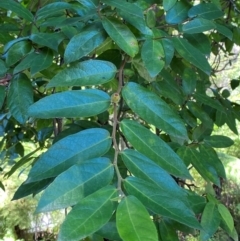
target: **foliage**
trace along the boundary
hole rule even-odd
[[[234,44],[240,45],[239,38],[240,34],[238,12],[239,1],[219,1],[134,0],[128,1],[102,0],[54,1],[50,0],[24,1],[5,0],[0,2],[0,44],[1,52],[0,67],[1,147],[2,171],[9,179],[16,171],[27,172],[32,165],[27,178],[13,195],[13,201],[43,192],[35,213],[71,208],[60,228],[58,240],[122,240],[148,240],[173,241],[186,234],[197,232],[202,241],[208,240],[220,228],[234,240],[238,240],[232,217],[227,208],[216,197],[226,176],[224,167],[215,150],[233,145],[233,141],[228,136],[212,134],[214,127],[226,124],[231,131],[237,135],[236,119],[240,119],[238,104],[230,100],[229,93],[211,83],[219,67],[208,62],[210,54],[218,55],[220,50],[230,54]],[[190,188],[195,185],[189,169],[195,169],[210,187],[202,197]],[[26,154],[23,143],[30,141],[36,143],[37,148]],[[239,78],[231,80],[231,89],[239,86]],[[44,153],[34,157],[40,149]],[[12,166],[7,172],[6,166]]]

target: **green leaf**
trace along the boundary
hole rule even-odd
[[[163,7],[165,11],[169,11],[177,2],[177,0],[163,0]]]
[[[5,86],[0,86],[0,109],[1,109],[4,103],[5,98],[6,94],[5,88],[6,90]]]
[[[158,128],[161,129],[170,135],[177,138],[184,140],[188,140],[187,132],[185,126],[183,122],[176,112],[173,111],[159,96],[143,87],[140,85],[133,82],[130,82],[123,88],[122,93],[123,97],[129,107],[135,112],[142,118],[149,123],[154,125]]]
[[[38,10],[36,14],[37,20],[38,20],[49,17],[50,16],[54,14],[56,14],[60,11],[61,12],[64,10],[68,9],[72,9],[74,7],[71,4],[63,2],[57,2],[55,3],[51,3],[46,5]]]
[[[164,170],[147,157],[136,151],[129,149],[122,151],[121,156],[126,166],[131,173],[135,176],[152,183],[160,187],[161,191],[165,192],[167,189],[167,192],[172,193],[172,197],[175,197],[181,199],[186,200],[186,193],[179,187],[174,179]]]
[[[228,209],[222,204],[218,204],[218,206],[217,204],[218,210],[221,216],[224,223],[228,228],[230,233],[231,232],[232,232],[234,228],[234,221],[232,216]]]
[[[166,66],[170,64],[173,58],[174,54],[174,47],[172,42],[171,39],[165,38],[166,39],[162,39],[161,41],[164,51],[165,58],[164,56],[165,64]]]
[[[5,190],[5,188],[2,182],[0,180],[0,187],[4,192]]]
[[[27,120],[29,115],[28,114],[28,110],[29,106],[33,103],[33,91],[31,82],[25,74],[17,74],[19,75],[15,75],[11,82],[7,98],[7,102],[10,112],[12,115],[19,123],[24,124]]]
[[[111,144],[111,140],[109,132],[103,129],[97,128],[91,128],[72,135],[66,137],[60,140],[53,145],[43,154],[40,157],[30,171],[27,181],[27,183],[34,182],[44,179],[56,176],[65,171],[72,166],[86,160],[101,156],[105,154],[109,149]]]
[[[159,229],[160,235],[163,241],[179,241],[178,236],[176,230],[171,224],[171,222],[169,226],[169,223],[163,219],[159,224]]]
[[[198,172],[206,181],[210,181],[219,186],[220,186],[220,182],[218,177],[216,169],[212,166],[210,165],[208,160],[206,160],[204,155],[203,155],[195,149],[189,147],[183,146],[181,148],[181,154],[182,160],[183,158],[186,163],[189,162],[191,162],[194,167]]]
[[[211,71],[211,67],[208,62],[204,55],[196,48],[189,43],[186,39],[180,38],[174,38],[172,39],[174,46],[179,54],[181,56],[192,64],[199,68],[200,69],[208,75],[210,75]]]
[[[137,54],[139,50],[138,43],[136,38],[127,26],[125,25],[120,21],[114,18],[103,18],[102,21],[103,26],[106,31],[108,34],[116,43],[120,48],[130,56],[133,57]]]
[[[189,10],[188,15],[191,19],[192,18],[196,17],[208,19],[210,20],[222,17],[224,14],[224,12],[219,9],[215,4],[211,3],[201,3],[199,4],[194,6]]]
[[[58,46],[65,38],[65,36],[60,32],[56,33],[41,33],[31,34],[29,39],[33,42],[39,44],[39,45],[48,47],[56,51],[58,51]]]
[[[150,75],[153,78],[157,76],[163,68],[164,66],[164,62],[162,59],[164,56],[164,50],[162,45],[160,41],[151,39],[147,39],[144,43],[141,50],[141,54],[144,64]]]
[[[132,196],[127,196],[122,200],[118,206],[116,214],[117,227],[120,237],[125,241],[158,241],[158,236],[157,231],[152,220],[151,220],[148,212],[144,206],[136,197]]]
[[[227,27],[223,25],[219,24],[216,23],[216,30],[220,33],[225,36],[230,40],[232,41],[233,37],[233,32]]]
[[[190,7],[189,3],[185,1],[179,1],[174,4],[174,6],[168,11],[167,12],[165,18],[166,22],[170,24],[178,24],[182,22],[188,18],[188,11]]]
[[[3,8],[7,10],[7,11],[11,11],[15,13],[20,17],[28,21],[32,22],[34,18],[33,14],[25,7],[23,6],[19,3],[13,0],[9,0],[5,1],[1,1],[0,4],[0,8]]]
[[[0,59],[0,77],[4,76],[7,72],[8,69],[4,61]]]
[[[202,213],[206,204],[206,199],[202,196],[198,195],[196,192],[184,189],[187,194],[187,198],[190,206],[194,212],[195,214],[199,214]]]
[[[148,9],[146,13],[146,23],[149,28],[154,28],[156,24],[156,14],[154,10],[152,9]]]
[[[205,241],[209,240],[212,236],[217,230],[220,223],[220,216],[217,208],[215,204],[211,202],[210,202],[208,203],[207,203],[203,212],[201,220],[201,224],[203,228],[204,229],[200,231],[200,239],[201,241]]]
[[[159,192],[159,188],[153,184],[147,182],[135,177],[127,177],[124,182],[124,186],[129,194],[137,197],[147,208],[155,213],[171,219],[175,220],[188,226],[194,228],[201,229],[201,227],[194,215],[194,214],[182,200],[172,198],[167,192]]]
[[[218,176],[226,179],[226,175],[224,166],[220,159],[219,159],[217,154],[213,148],[203,144],[202,143],[199,147],[200,154],[202,159],[204,159],[204,162],[208,163],[209,168],[212,167],[217,171]]]
[[[113,186],[108,186],[103,188],[81,200],[70,212],[65,219],[61,227],[60,226],[60,231],[58,237],[58,241],[67,241],[65,240],[74,241],[78,241],[83,239],[89,235],[95,232],[107,223],[111,217],[113,212],[115,208],[115,203],[110,199],[117,198],[117,191]]]
[[[30,71],[32,76],[41,71],[48,68],[52,64],[53,60],[53,55],[52,50],[48,49],[49,48],[46,48],[42,49],[38,52],[33,52],[27,55],[14,69],[14,74],[18,73],[26,69],[30,68]]]
[[[26,55],[30,52],[32,47],[29,41],[21,41],[16,43],[8,50],[8,51],[6,55],[6,62],[7,66],[11,66],[18,62],[20,60]]]
[[[52,80],[48,83],[47,88],[53,87],[66,86],[78,86],[99,85],[108,82],[113,79],[117,71],[117,69],[115,65],[110,62],[106,61],[96,60],[88,60],[73,65],[61,71],[51,79]]]
[[[182,78],[182,86],[183,92],[187,95],[189,95],[193,93],[196,88],[197,76],[196,72],[192,69],[190,68],[186,68],[184,71]]]
[[[106,4],[117,8],[118,10],[119,15],[126,21],[128,22],[135,27],[144,34],[151,34],[151,33],[150,29],[147,28],[143,13],[142,9],[137,5],[126,1],[116,0],[102,0],[103,3],[107,3]]]
[[[47,188],[41,197],[36,210],[37,213],[42,212],[46,212],[64,208],[77,204],[81,199],[103,187],[109,184],[113,177],[114,170],[113,166],[108,158],[101,157],[103,158],[97,158],[85,161],[71,167],[64,172],[59,175]]]
[[[121,121],[121,129],[126,138],[133,146],[137,150],[152,160],[165,170],[174,175],[179,177],[186,178],[191,178],[189,172],[183,162],[178,156],[162,139],[155,135],[149,130],[144,127],[137,122],[125,119],[126,120]]]
[[[204,139],[204,143],[206,143],[206,144],[211,146],[215,148],[226,148],[232,146],[234,143],[234,141],[230,138],[226,136],[218,135],[213,135],[211,136],[205,137]]]
[[[54,179],[55,178],[48,178],[50,179],[45,179],[40,181],[29,183],[23,182],[14,194],[12,200],[17,200],[27,196],[31,194],[35,194],[34,195],[45,189]]]
[[[77,34],[73,37],[72,37],[65,50],[64,57],[64,59],[65,63],[69,63],[78,60],[87,55],[103,43],[106,38],[106,36],[102,28],[99,27],[95,25],[93,26],[88,27],[81,31],[81,33]]]
[[[29,107],[28,111],[28,115],[38,118],[44,119],[62,117],[66,117],[70,118],[77,117],[87,117],[94,116],[98,114],[103,112],[109,108],[110,104],[110,98],[108,94],[100,90],[94,89],[87,89],[83,90],[77,90],[67,91],[50,95],[41,99]]]
[[[213,21],[201,18],[194,18],[194,19],[190,21],[183,25],[182,30],[184,33],[191,34],[201,33],[207,31],[208,31],[215,28],[216,26],[214,22]]]

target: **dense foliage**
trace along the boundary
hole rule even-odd
[[[240,38],[238,1],[224,0],[201,1],[173,0],[94,0],[60,1],[52,0],[22,1],[6,0],[0,2],[0,47],[1,51],[0,68],[0,93],[1,169],[9,179],[14,172],[29,172],[28,177],[19,187],[12,199],[17,200],[43,191],[35,213],[64,209],[70,210],[60,228],[58,240],[78,241],[87,237],[91,240],[158,241],[174,241],[189,233],[199,234],[202,241],[208,240],[221,227],[233,240],[238,240],[232,216],[228,210],[218,199],[226,175],[224,167],[214,148],[226,148],[234,143],[228,136],[212,135],[214,127],[228,126],[233,133],[238,134],[236,119],[240,120],[239,105],[229,100],[230,92],[214,84],[212,80],[219,70],[218,55],[220,50],[230,56],[234,44],[240,45]],[[210,187],[202,197],[193,188],[195,183],[189,169],[195,169]],[[38,147],[26,154],[23,142],[34,142]],[[237,75],[231,82],[232,90],[239,86],[239,80]],[[209,64],[210,55],[215,55],[215,60]]]

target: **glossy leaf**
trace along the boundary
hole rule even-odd
[[[96,115],[103,112],[109,108],[110,103],[110,99],[109,95],[104,92],[100,90],[94,89],[86,89],[84,90],[79,90],[67,91],[59,93],[54,94],[43,98],[29,107],[28,115],[31,116],[43,119],[53,118],[60,117],[69,117],[67,118],[76,117],[87,117]]]
[[[207,203],[203,212],[201,220],[201,224],[203,228],[204,229],[200,231],[200,239],[201,241],[205,241],[209,240],[216,231],[220,223],[220,216],[217,208],[215,204],[210,202],[208,203]]]
[[[31,82],[27,77],[25,74],[18,74],[11,80],[11,84],[9,89],[7,98],[7,102],[10,112],[13,116],[20,124],[24,124],[27,120],[29,115],[28,114],[28,110],[29,106],[33,103],[33,91]]]
[[[176,4],[177,0],[163,0],[163,7],[165,11],[168,11],[169,10]]]
[[[234,221],[232,216],[228,209],[222,204],[218,204],[218,206],[217,204],[218,210],[224,223],[228,228],[230,232],[232,232],[234,228]]]
[[[95,232],[107,223],[111,217],[113,212],[115,208],[115,203],[110,199],[116,198],[117,194],[117,190],[112,186],[108,186],[103,188],[81,200],[77,205],[75,205],[65,219],[61,227],[60,226],[60,231],[58,237],[58,241],[78,241],[82,239]]]
[[[73,65],[61,71],[51,79],[52,80],[48,83],[47,88],[53,87],[66,86],[80,86],[97,85],[105,83],[113,79],[117,71],[116,66],[110,62],[106,61],[96,60],[88,60]]]
[[[230,138],[226,136],[218,135],[213,135],[211,136],[205,137],[204,139],[204,143],[205,143],[215,148],[226,148],[232,146],[234,143],[234,141]]]
[[[43,49],[42,49],[38,52],[33,52],[27,55],[14,69],[14,74],[18,73],[26,69],[30,68],[31,75],[34,75],[39,72],[45,69],[46,69],[52,64],[53,60],[53,54],[51,50],[47,48]]]
[[[191,162],[194,167],[199,173],[206,181],[210,181],[219,186],[220,186],[220,182],[218,177],[216,169],[212,166],[208,164],[210,163],[205,159],[205,157],[200,154],[197,150],[189,147],[184,147],[184,146],[180,148],[182,148],[181,155],[182,159],[184,159],[186,163],[189,162]]]
[[[64,57],[64,59],[65,63],[69,63],[78,60],[87,55],[103,43],[106,38],[106,36],[103,30],[99,27],[95,26],[92,26],[85,29],[78,34],[77,34],[73,37],[72,37],[65,50]]]
[[[193,34],[200,33],[214,29],[216,26],[214,22],[213,21],[202,18],[194,18],[194,19],[190,21],[183,25],[182,29],[184,33]]]
[[[118,10],[119,15],[124,18],[124,19],[135,27],[144,34],[149,34],[151,33],[150,29],[147,28],[142,10],[138,5],[126,1],[116,0],[104,0],[101,2],[106,3],[106,4],[117,8]]]
[[[192,64],[199,68],[200,69],[208,75],[210,75],[211,71],[211,67],[208,62],[204,55],[197,49],[189,43],[186,39],[180,38],[174,38],[172,39],[174,46],[179,54],[181,56]]]
[[[181,199],[186,200],[186,193],[179,187],[174,179],[164,170],[160,167],[154,162],[145,156],[135,150],[127,149],[127,150],[122,151],[121,156],[126,166],[131,173],[135,176],[142,179],[152,183],[158,186],[163,192],[167,190],[167,192],[172,193],[172,197],[175,197]]]
[[[27,183],[34,182],[51,177],[55,177],[65,171],[69,168],[75,164],[81,163],[82,161],[90,159],[101,156],[106,153],[109,149],[111,144],[111,139],[108,131],[98,128],[91,128],[72,135],[66,137],[60,140],[53,145],[43,154],[41,156],[35,164],[30,171],[27,181]]]
[[[130,56],[133,57],[137,54],[139,50],[138,43],[136,38],[133,34],[128,27],[118,20],[114,18],[103,18],[102,21],[103,26],[106,31],[108,34],[116,43],[120,48]]]
[[[31,22],[34,18],[33,14],[25,7],[23,6],[19,3],[13,0],[9,0],[5,1],[1,1],[0,4],[0,8],[3,8],[9,11],[11,11],[15,13],[20,17]]]
[[[149,130],[138,123],[137,122],[125,119],[121,123],[121,129],[124,135],[128,141],[132,144],[135,149],[143,154],[152,160],[165,170],[170,173],[176,176],[184,178],[191,178],[191,177],[186,167],[183,162],[173,150],[159,137],[155,135]]]
[[[143,45],[141,51],[141,55],[145,66],[149,73],[152,78],[156,77],[163,68],[164,66],[164,62],[162,59],[164,56],[164,50],[162,45],[160,41],[151,39],[147,40],[146,40]]]
[[[33,42],[39,44],[41,46],[46,46],[56,51],[58,50],[58,45],[63,41],[65,37],[62,33],[58,32],[60,33],[41,33],[31,34],[29,39]]]
[[[183,140],[187,140],[188,138],[187,134],[186,129],[183,122],[179,116],[158,96],[140,85],[133,82],[129,82],[123,89],[122,94],[124,99],[130,108],[135,112],[142,118],[149,123],[154,125],[158,128],[161,129],[167,133],[172,136]]]
[[[64,208],[77,204],[81,199],[103,187],[109,184],[113,177],[114,168],[109,159],[105,158],[97,158],[81,162],[80,164],[74,165],[58,176],[47,188],[41,197],[37,207],[36,212],[46,212]]]
[[[210,20],[222,17],[224,14],[224,12],[219,9],[215,4],[211,3],[201,3],[194,6],[189,10],[188,15],[190,18],[197,17],[195,16],[202,18],[208,19]]]
[[[29,53],[32,47],[30,43],[31,42],[25,41],[21,41],[16,43],[15,43],[8,51],[6,55],[6,62],[7,66],[11,66],[18,62],[20,60],[26,55]]]
[[[120,237],[125,241],[158,241],[158,236],[157,231],[152,220],[151,220],[148,212],[144,206],[136,197],[132,196],[127,196],[122,200],[118,206],[116,214],[117,227]]]
[[[171,198],[171,196],[166,192],[159,192],[159,188],[153,184],[147,182],[135,177],[128,177],[124,182],[124,186],[127,190],[128,194],[133,195],[139,199],[147,208],[155,213],[171,219],[175,220],[188,226],[194,228],[201,229],[201,227],[194,215],[194,213],[188,207],[185,203],[178,199]]]
[[[190,5],[185,1],[179,1],[174,4],[174,6],[168,11],[167,12],[165,18],[166,22],[170,24],[177,24],[181,23],[188,18],[188,11],[190,7]]]

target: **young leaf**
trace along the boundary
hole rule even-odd
[[[64,57],[64,59],[65,63],[69,63],[78,60],[87,55],[91,52],[101,44],[103,43],[106,38],[106,36],[102,28],[97,27],[99,26],[94,25],[84,29],[81,33],[77,34],[73,37],[72,37],[65,50]]]
[[[214,135],[210,136],[204,138],[204,143],[206,143],[206,144],[215,148],[226,148],[232,146],[234,143],[234,141],[230,138],[226,136],[218,135]]]
[[[81,162],[80,164],[74,165],[64,172],[57,177],[47,188],[41,197],[37,207],[36,212],[46,212],[68,207],[76,204],[83,198],[92,193],[105,186],[109,184],[113,177],[114,168],[109,159],[101,157],[103,158],[97,158]]]
[[[228,209],[222,204],[218,204],[218,206],[217,204],[218,210],[221,216],[222,220],[227,227],[230,233],[231,232],[232,232],[234,228],[234,221],[232,216]]]
[[[108,94],[100,90],[94,89],[87,89],[83,90],[77,90],[67,91],[59,93],[54,94],[43,98],[29,107],[28,111],[28,115],[38,118],[44,119],[62,117],[66,117],[70,118],[75,117],[87,117],[96,115],[103,112],[109,108],[110,102],[110,98]]]
[[[165,18],[166,22],[170,24],[178,24],[182,22],[187,19],[188,15],[188,11],[190,7],[189,3],[185,1],[179,1],[174,4],[174,6],[168,11],[167,12]]]
[[[145,66],[149,73],[152,78],[156,77],[163,68],[164,66],[164,62],[162,59],[164,56],[164,50],[162,45],[160,41],[151,39],[147,39],[144,43],[141,50],[141,55]]]
[[[10,112],[13,116],[19,123],[23,124],[27,121],[28,117],[28,110],[29,106],[33,103],[33,91],[31,82],[27,77],[25,74],[17,74],[19,75],[15,75],[13,79],[12,78],[7,98],[7,102]]]
[[[219,9],[214,3],[201,3],[194,6],[189,10],[188,15],[191,18],[198,17],[208,19],[210,20],[222,17],[224,14],[224,12]]]
[[[111,140],[109,132],[103,129],[97,128],[92,128],[80,132],[66,137],[60,140],[50,147],[38,160],[35,164],[30,171],[28,176],[27,183],[34,182],[51,177],[55,177],[69,168],[75,164],[80,163],[85,160],[86,160],[101,156],[106,153],[109,149],[111,144]]]
[[[106,61],[96,60],[88,60],[73,65],[61,71],[51,79],[52,80],[48,83],[47,88],[53,87],[68,86],[78,86],[99,85],[105,83],[113,79],[117,71],[116,66],[110,62]]]
[[[120,237],[125,241],[158,241],[158,236],[157,231],[152,220],[151,220],[148,212],[144,206],[136,197],[132,196],[127,196],[122,200],[118,206],[116,214],[117,227]]]
[[[172,191],[172,197],[173,197],[181,199],[186,200],[186,192],[178,186],[175,180],[164,170],[163,169],[148,158],[135,150],[127,149],[122,152],[121,151],[121,156],[126,166],[131,173],[135,176],[152,183],[160,187],[161,191],[165,192],[167,189],[167,192],[171,193]]]
[[[89,235],[95,232],[107,223],[111,217],[115,208],[115,203],[110,199],[117,198],[117,190],[111,186],[107,186],[90,195],[83,199],[76,205],[72,209],[65,219],[61,227],[60,226],[60,231],[58,237],[58,241],[78,241],[83,239]]]
[[[188,138],[186,129],[184,124],[180,117],[156,94],[145,88],[140,85],[133,82],[129,82],[123,89],[122,94],[124,99],[130,108],[135,112],[142,118],[149,123],[154,125],[158,128],[161,129],[170,135],[174,137],[179,138],[183,140],[187,140]]]
[[[170,173],[176,176],[184,178],[191,178],[191,177],[187,168],[183,162],[175,152],[159,137],[155,135],[149,130],[144,127],[137,122],[125,119],[121,123],[121,129],[126,138],[133,146],[137,150],[152,160],[165,170]]]
[[[186,225],[197,229],[201,229],[201,227],[193,213],[191,209],[189,209],[188,204],[186,204],[181,200],[176,198],[172,198],[168,192],[159,192],[159,188],[155,185],[147,182],[135,177],[128,177],[124,182],[124,186],[129,194],[133,195],[139,199],[147,208],[155,213],[169,218],[177,221]]]
[[[136,38],[127,26],[125,25],[120,21],[114,18],[103,18],[102,21],[103,26],[106,31],[108,34],[116,43],[120,48],[130,56],[133,57],[137,54],[139,50],[138,43]]]
[[[13,0],[8,0],[6,1],[1,1],[0,4],[0,8],[3,8],[7,10],[7,11],[11,11],[15,13],[20,17],[21,17],[26,20],[32,22],[34,18],[33,14],[25,7],[23,6],[19,3]]]
[[[201,241],[205,241],[209,240],[216,231],[220,223],[220,215],[217,208],[215,204],[211,202],[207,203],[203,212],[201,220],[201,224],[203,228],[204,229],[200,231],[200,239]]]
[[[194,19],[190,21],[183,25],[182,30],[184,33],[191,34],[201,33],[207,31],[208,31],[215,28],[216,26],[214,22],[213,21],[201,18],[194,18]]]
[[[196,48],[189,43],[186,39],[180,38],[174,38],[172,39],[174,46],[179,54],[181,56],[192,64],[199,68],[200,69],[208,75],[210,75],[211,71],[211,67],[208,62],[204,55]]]

